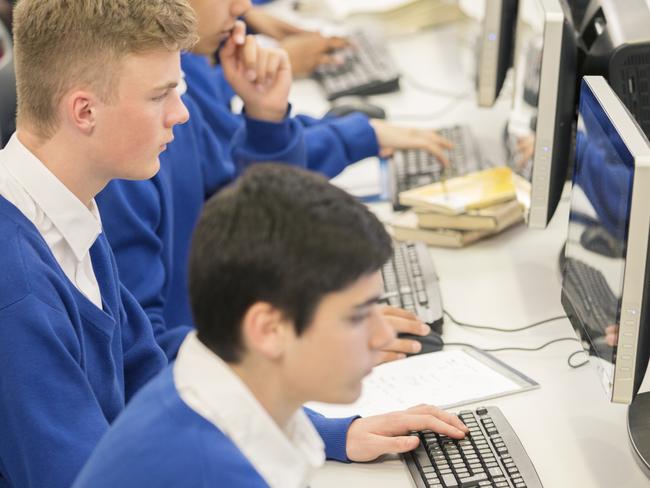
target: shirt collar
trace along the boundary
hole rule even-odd
[[[82,260],[101,232],[101,220],[95,200],[91,201],[90,208],[86,207],[42,162],[21,143],[15,133],[3,150],[5,168],[25,190],[57,228],[72,250],[78,261]]]
[[[183,96],[187,91],[187,84],[185,78],[185,74],[181,69],[181,79],[179,80],[179,84],[177,85],[176,90],[179,96]]]
[[[246,386],[222,360],[197,339],[196,334],[191,332],[180,347],[174,369],[174,383],[181,398],[195,411],[213,424],[229,437],[270,486],[274,488],[303,488],[307,486],[314,471],[325,463],[324,444],[311,422],[301,408],[293,415],[285,429],[279,427]]]

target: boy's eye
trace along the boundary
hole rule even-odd
[[[168,93],[167,92],[163,93],[163,94],[152,98],[153,101],[161,101],[166,97]]]
[[[349,319],[351,323],[356,324],[360,323],[364,321],[368,318],[369,314],[370,313],[362,313],[364,314],[359,314],[350,316]]]

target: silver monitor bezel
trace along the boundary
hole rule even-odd
[[[622,291],[619,336],[611,397],[612,402],[629,404],[634,398],[634,388],[636,375],[646,373],[636,371],[641,321],[641,306],[643,302],[650,223],[650,144],[633,117],[602,76],[585,76],[582,81],[587,85],[634,159],[634,171],[630,212],[630,217]]]
[[[538,98],[537,123],[535,133],[535,138],[531,184],[531,203],[528,218],[528,227],[545,229],[550,219],[549,210],[551,170],[553,160],[555,124],[557,112],[559,76],[563,38],[564,13],[558,0],[537,0],[544,12],[543,43]],[[538,108],[544,106],[544,111]]]
[[[500,31],[504,0],[486,0],[485,13],[483,21],[481,48],[479,54],[478,87],[478,105],[482,107],[492,107],[496,101],[497,95],[497,81],[498,59],[502,41]],[[494,41],[489,41],[490,33],[495,35]]]

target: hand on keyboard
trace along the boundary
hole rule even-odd
[[[423,129],[397,126],[381,120],[375,119],[371,119],[370,123],[375,131],[380,149],[380,157],[389,157],[398,149],[423,149],[434,155],[443,165],[448,166],[450,161],[444,151],[453,148],[453,144],[434,130],[430,129]]]
[[[384,306],[381,310],[382,317],[390,324],[397,334],[401,334],[405,333],[420,336],[425,336],[431,332],[431,328],[420,320],[412,313],[402,309],[389,306]],[[393,341],[383,348],[377,364],[405,358],[407,354],[419,353],[422,347],[421,343],[415,340],[404,339],[396,337]]]
[[[343,58],[332,51],[345,47],[349,44],[346,39],[338,37],[326,37],[316,32],[304,32],[304,33],[288,36],[280,42],[280,47],[288,53],[291,63],[293,74],[297,77],[305,77],[310,76],[319,65],[339,65],[345,62]]]
[[[351,461],[362,462],[371,461],[382,455],[387,454],[405,453],[418,447],[419,441],[417,437],[410,435],[413,431],[430,430],[457,439],[462,439],[469,430],[457,416],[430,405],[419,405],[406,410],[356,419],[350,426],[347,434],[346,445],[346,454]]]

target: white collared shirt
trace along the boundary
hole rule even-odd
[[[271,488],[305,488],[316,469],[323,465],[325,458],[323,441],[304,411],[300,409],[293,415],[284,429],[279,427],[246,386],[227,364],[198,340],[193,331],[186,338],[179,350],[173,373],[175,386],[182,400],[196,412],[221,430],[237,447]]]
[[[97,206],[93,199],[89,209],[33,154],[20,142],[15,133],[4,149],[0,150],[0,195],[17,207],[35,226],[44,239],[64,273],[80,292],[99,308],[102,308],[101,293],[93,269],[89,251],[101,231],[101,222]]]

